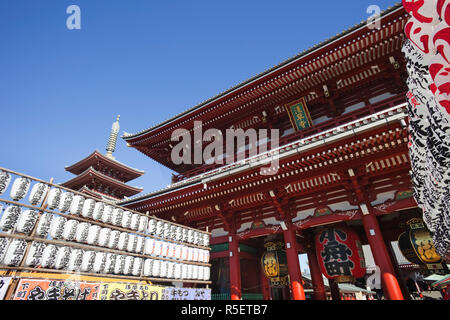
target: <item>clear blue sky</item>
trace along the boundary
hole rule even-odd
[[[395,0],[326,0],[322,1],[286,0],[259,1],[147,0],[0,0],[0,131],[0,165],[21,172],[43,179],[55,178],[55,182],[60,183],[72,178],[72,174],[65,172],[64,167],[76,162],[96,149],[104,152],[111,126],[117,114],[121,115],[121,134],[125,131],[134,133],[159,123],[237,84],[366,19],[368,6],[374,4],[384,9],[395,4]],[[170,170],[130,148],[120,139],[115,153],[116,159],[147,173],[130,184],[145,187],[145,192],[157,190],[170,183]],[[81,7],[81,30],[67,30],[66,25],[66,9],[71,3]]]

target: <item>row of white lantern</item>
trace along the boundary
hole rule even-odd
[[[90,245],[142,254],[157,256],[182,260],[207,263],[209,260],[209,251],[205,249],[195,248],[179,244],[148,238],[134,234],[111,229],[94,224],[87,223],[46,212],[42,216],[36,228],[36,236],[46,238],[49,236],[54,240],[73,241]],[[26,210],[22,212],[20,206],[13,205],[7,207],[0,219],[0,228],[4,231],[9,231],[14,229],[19,233],[30,234],[34,227],[38,218],[38,213],[33,210]]]
[[[203,246],[209,246],[209,235],[189,228],[184,228],[166,221],[155,219],[150,219],[146,216],[109,205],[101,201],[96,201],[90,198],[86,199],[82,196],[71,192],[64,192],[58,188],[53,188],[49,191],[47,200],[48,208],[52,210],[58,210],[63,213],[69,213],[73,215],[80,215],[88,219],[92,219],[106,224],[110,224],[134,231],[145,233],[169,240],[183,242]],[[19,177],[15,179],[10,191],[10,196],[14,201],[18,201],[24,198],[30,189],[31,179],[24,177]],[[32,205],[37,205],[42,202],[49,187],[44,183],[39,182],[34,185],[30,194],[29,200]],[[0,195],[4,193],[8,187],[12,179],[11,174],[5,171],[0,171]]]
[[[167,261],[155,259],[147,259],[126,255],[79,249],[42,243],[33,241],[24,263],[24,267],[39,267],[49,269],[67,270],[73,272],[77,271],[104,274],[127,275],[152,277],[172,279],[201,280],[209,280],[210,276],[210,271],[209,267]],[[15,267],[19,266],[24,257],[27,244],[25,240],[19,239],[10,240],[6,238],[0,238],[0,264]]]
[[[450,214],[446,205],[446,199],[450,197],[450,95],[448,95],[450,62],[450,0],[428,0],[419,2],[414,0],[403,0],[403,5],[406,11],[411,15],[405,26],[405,33],[407,38],[402,49],[406,59],[409,78],[407,84],[410,91],[408,95],[409,106],[408,111],[409,117],[411,172],[416,201],[423,210],[424,221],[429,229],[433,234],[433,242],[438,254],[445,255],[450,248]]]

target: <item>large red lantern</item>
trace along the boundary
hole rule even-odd
[[[366,273],[366,269],[364,255],[362,249],[361,242],[356,232],[349,228],[342,227],[336,228],[333,227],[322,230],[315,235],[315,242],[316,252],[318,260],[322,273],[329,279],[333,279],[337,282],[354,282],[356,278],[364,277]]]

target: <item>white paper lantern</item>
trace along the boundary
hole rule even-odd
[[[161,244],[161,256],[166,257],[168,256],[168,248],[169,244],[167,242],[163,241]]]
[[[193,268],[194,266],[190,264],[188,265],[187,274],[187,279],[193,279]]]
[[[75,195],[71,192],[66,192],[61,195],[61,199],[59,203],[58,209],[62,212],[66,212],[70,209],[74,196]]]
[[[198,273],[199,266],[195,265],[193,265],[192,268],[192,278],[190,278],[196,280],[198,279],[198,275],[199,271]]]
[[[39,221],[36,231],[36,235],[44,238],[47,237],[50,227],[52,221],[54,217],[54,215],[50,213],[43,213],[40,218]]]
[[[106,265],[106,261],[107,255],[105,252],[96,252],[92,271],[96,273],[103,273]]]
[[[137,244],[137,240],[136,235],[132,234],[129,234],[129,236],[126,249],[129,252],[134,252],[136,248]]]
[[[96,225],[91,225],[88,230],[88,236],[86,240],[87,244],[92,245],[98,245],[98,240],[101,228],[100,226]]]
[[[75,236],[75,241],[79,242],[80,243],[87,243],[87,240],[89,232],[89,228],[90,224],[83,222],[82,222],[77,225],[77,228]]]
[[[152,235],[156,234],[156,229],[157,221],[154,219],[150,219],[148,223],[148,233]]]
[[[30,249],[27,255],[24,266],[29,267],[36,267],[41,264],[42,257],[45,247],[46,249],[46,244],[38,242],[33,241],[31,245]],[[0,253],[0,263],[1,261],[1,251]]]
[[[0,264],[2,264],[4,257],[7,251],[8,247],[10,243],[10,239],[6,238],[0,238]]]
[[[2,231],[8,231],[14,229],[17,223],[17,221],[21,213],[21,207],[13,205],[14,206],[8,206],[3,213],[2,217],[0,219],[0,229],[2,229]]]
[[[162,221],[158,220],[156,224],[156,234],[158,237],[162,237],[164,232],[163,226],[164,224]]]
[[[203,273],[203,280],[207,281],[210,280],[210,268],[208,267],[202,267],[204,268]]]
[[[193,243],[194,241],[194,231],[192,229],[188,229],[187,234],[188,234],[187,241],[189,243]]]
[[[188,254],[189,250],[187,246],[182,246],[181,249],[181,259],[187,261],[188,259]]]
[[[127,249],[127,247],[129,239],[129,234],[125,232],[121,232],[119,237],[118,248],[118,249],[123,251]]]
[[[31,184],[31,179],[24,177],[18,177],[20,178],[16,178],[13,184],[10,192],[10,196],[14,201],[18,201],[24,198],[28,192]]]
[[[83,260],[83,256],[84,254],[83,250],[79,249],[73,249],[69,257],[69,262],[66,268],[67,268],[68,271],[78,271],[81,269],[81,265]]]
[[[99,221],[101,220],[105,209],[105,204],[102,202],[96,202],[94,208],[92,216],[93,219]]]
[[[197,271],[198,269],[197,274],[197,275],[196,279],[199,280],[203,280],[204,274],[204,270],[203,266],[198,266]]]
[[[182,228],[179,226],[177,226],[175,232],[175,240],[177,241],[181,241],[182,239]]]
[[[81,266],[81,271],[84,272],[89,272],[93,269],[95,258],[96,252],[94,251],[85,251],[83,254],[83,256]]]
[[[161,260],[153,260],[152,267],[152,277],[160,277],[161,267]]]
[[[73,241],[75,238],[76,233],[78,224],[79,224],[79,221],[70,219],[66,222],[64,228],[62,235],[62,238],[67,241]]]
[[[175,256],[175,244],[173,243],[168,243],[167,257],[172,258],[176,257]]]
[[[59,247],[56,255],[54,267],[56,269],[63,269],[67,267],[69,263],[70,258],[71,248],[70,247],[62,246],[64,247]]]
[[[143,259],[138,257],[136,257],[133,259],[133,263],[132,274],[134,276],[140,276],[142,272],[143,263]]]
[[[174,278],[177,279],[181,279],[182,275],[182,264],[178,263],[175,263],[174,268]]]
[[[115,208],[114,210],[113,208],[112,220],[112,224],[116,225],[117,226],[121,226],[122,218],[124,210],[123,210],[119,208]]]
[[[163,245],[162,241],[155,240],[154,245],[154,255],[158,256],[162,256],[163,251],[162,250],[162,245]]]
[[[144,267],[143,274],[145,277],[151,277],[152,275],[153,261],[155,260],[151,259],[145,259],[144,263]]]
[[[98,245],[102,247],[106,247],[108,246],[112,230],[109,228],[102,228],[99,234]]]
[[[166,239],[170,239],[170,225],[168,223],[164,223],[163,228],[163,237]]]
[[[175,247],[174,254],[174,258],[180,260],[182,256],[182,246],[178,244],[176,244]]]
[[[61,189],[57,188],[52,188],[49,192],[49,194],[47,200],[47,204],[49,209],[53,210],[57,208],[59,208],[58,207],[60,203],[62,194],[63,194]]]
[[[124,271],[123,275],[131,275],[133,270],[134,257],[132,256],[126,256],[125,260]]]
[[[192,261],[193,261],[197,262],[199,259],[199,249],[197,248],[193,248]]]
[[[132,217],[132,213],[128,211],[124,211],[122,214],[121,226],[128,229],[131,228]]]
[[[115,262],[114,273],[115,274],[123,274],[125,269],[125,262],[126,256],[124,255],[118,255]]]
[[[0,195],[1,195],[5,192],[9,185],[11,181],[11,176],[8,172],[2,171],[0,171]]]
[[[144,250],[144,254],[148,255],[152,255],[154,254],[155,246],[155,240],[151,238],[146,238],[145,241]]]
[[[161,261],[160,264],[160,270],[159,277],[164,278],[168,277],[167,276],[168,262],[166,261]]]
[[[108,274],[112,274],[114,273],[115,265],[117,259],[117,255],[112,253],[107,253],[106,255],[104,271],[103,273]]]
[[[139,227],[139,223],[140,215],[136,213],[134,214],[132,214],[131,219],[130,228],[133,230],[137,231]]]
[[[138,231],[144,233],[147,227],[148,222],[148,218],[149,217],[141,215],[143,216],[140,216],[139,221]]]
[[[182,264],[181,267],[181,279],[187,279],[188,275],[188,265],[186,264]]]
[[[144,237],[140,236],[136,236],[136,244],[134,252],[140,254],[144,253],[143,252],[144,246]]]
[[[117,249],[121,232],[117,230],[113,230],[112,232],[111,230],[110,238],[108,244],[108,248],[113,249]]]
[[[108,205],[107,206],[106,205],[102,214],[101,220],[102,222],[112,224],[113,215],[113,211],[114,209],[112,206]]]
[[[169,279],[174,279],[174,275],[175,263],[173,262],[167,262],[167,273],[166,277]]]
[[[83,204],[82,210],[81,211],[81,215],[86,218],[92,218],[93,216],[94,211],[96,203],[95,202],[93,199],[86,199]]]
[[[62,239],[62,235],[64,230],[65,224],[67,220],[65,217],[59,216],[57,216],[52,220],[49,232],[51,237],[56,240]]]
[[[45,247],[45,248],[43,252],[41,263],[41,267],[43,268],[50,269],[55,267],[56,257],[59,248],[54,245],[50,244]]]
[[[29,202],[33,205],[37,205],[40,204],[43,200],[47,192],[49,187],[46,184],[42,183],[36,183],[33,187],[30,193],[29,200],[28,198]]]
[[[82,211],[85,200],[85,199],[83,196],[79,195],[75,195],[73,198],[71,205],[70,204],[69,212],[74,215],[80,215]]]
[[[190,247],[188,247],[188,251],[187,260],[189,261],[193,261],[194,257],[194,248]]]

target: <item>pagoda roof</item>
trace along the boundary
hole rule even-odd
[[[114,202],[120,201],[122,199],[114,197],[110,195],[94,190],[91,189],[86,186],[83,186],[82,188],[78,190],[79,192],[84,193],[91,196],[96,198]]]
[[[260,89],[263,81],[270,79],[282,77],[281,73],[286,71],[286,69],[292,68],[300,62],[312,60],[321,54],[323,55],[324,50],[329,51],[340,44],[336,43],[345,37],[353,35],[360,40],[358,32],[368,29],[366,19],[362,22],[308,49],[249,79],[240,83],[221,93],[169,119],[154,126],[136,133],[125,133],[122,137],[124,140],[133,145],[149,139],[161,134],[159,131],[167,128],[173,126],[179,122],[186,124],[189,119],[182,121],[189,115],[194,116],[205,113],[207,109],[222,102],[226,99],[239,100],[239,95],[246,94],[254,90],[253,85]],[[383,20],[392,14],[397,18],[407,13],[404,10],[401,2],[400,2],[382,12],[379,17]],[[388,32],[397,33],[397,27],[393,27]],[[376,42],[379,38],[377,35],[376,39],[368,40]],[[380,36],[384,38],[387,34]]]
[[[125,196],[127,197],[135,195],[143,191],[143,188],[136,187],[130,186],[120,181],[99,172],[92,167],[90,167],[84,171],[74,178],[60,185],[74,190],[80,189],[88,183],[93,179],[95,179],[106,185],[115,187],[122,191]]]
[[[83,159],[72,165],[65,167],[65,170],[74,174],[78,175],[85,171],[87,168],[92,167],[98,161],[102,162],[105,165],[120,171],[123,175],[125,181],[129,181],[139,177],[143,175],[144,171],[139,170],[126,165],[114,159],[112,159],[101,153],[97,149],[95,151]]]

